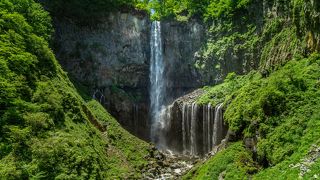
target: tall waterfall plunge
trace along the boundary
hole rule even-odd
[[[150,47],[151,45],[150,78],[151,87],[150,90],[150,101],[151,109],[150,107],[151,117],[151,130],[150,134],[151,136],[151,140],[160,148],[164,148],[166,143],[165,140],[166,139],[163,134],[163,131],[166,126],[166,119],[164,116],[165,111],[164,101],[166,94],[166,80],[164,72],[165,66],[163,59],[162,45],[161,32],[161,22],[157,21],[152,22],[151,36]]]
[[[195,103],[175,103],[167,106],[167,96],[171,94],[166,93],[167,85],[167,79],[165,73],[165,63],[163,58],[163,54],[161,34],[161,23],[155,20],[152,24],[150,45],[151,49],[150,70],[150,114],[151,118],[150,131],[151,140],[158,148],[171,150],[188,155],[202,155],[210,152],[215,145],[218,145],[225,136],[226,132],[226,128],[223,123],[223,118],[222,103],[214,107],[210,105],[199,105]]]

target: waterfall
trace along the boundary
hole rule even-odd
[[[187,124],[186,120],[186,117],[185,117],[187,113],[186,113],[188,109],[186,104],[184,103],[183,102],[182,111],[182,142],[183,150],[183,154],[186,154],[187,144],[187,137],[186,130],[187,132],[186,122]]]
[[[223,105],[221,104],[213,108],[210,103],[209,105],[201,106],[194,102],[193,104],[183,103],[181,111],[172,110],[173,106],[174,105],[166,106],[166,89],[167,81],[164,70],[165,70],[165,64],[163,60],[163,55],[161,33],[161,23],[158,21],[153,21],[151,28],[151,36],[150,45],[151,49],[150,66],[150,115],[151,120],[150,123],[150,133],[151,141],[160,149],[179,149],[174,146],[180,146],[180,151],[182,149],[183,154],[188,154],[194,156],[208,153],[212,150],[213,146],[218,145],[224,136],[225,132],[223,122],[223,113],[222,109]],[[134,109],[135,113],[138,109]],[[177,115],[181,112],[180,116]],[[181,130],[180,127],[180,122],[181,124]]]
[[[221,141],[223,138],[221,134],[221,133],[223,130],[224,129],[223,124],[223,114],[222,109],[223,105],[222,103],[218,105],[217,105],[215,109],[214,125],[213,130],[214,131],[213,138],[213,143],[214,145],[218,145]]]
[[[196,153],[197,155],[197,121],[198,105],[195,103],[193,103],[191,107],[192,107],[191,112],[191,122],[190,135],[191,135],[190,140],[191,146],[190,144],[191,148],[191,154],[195,155]]]
[[[203,107],[203,146],[203,152],[209,152],[213,147],[212,139],[213,129],[213,121],[214,115],[213,117],[214,110],[211,105],[210,102],[208,105]]]
[[[181,117],[182,123],[182,142],[183,154],[189,154],[194,155],[198,154],[198,147],[197,145],[198,141],[198,137],[197,133],[198,129],[198,120],[199,106],[195,103],[190,104],[192,105],[185,103],[183,103],[182,108],[182,119]]]
[[[166,93],[165,91],[166,87],[166,80],[164,74],[164,66],[162,49],[161,32],[161,26],[159,21],[152,22],[151,37],[150,45],[151,47],[150,72],[150,82],[151,86],[150,91],[150,101],[151,129],[150,136],[151,134],[151,139],[158,147],[165,146],[165,138],[163,134],[163,130],[165,127],[165,121],[163,113],[165,113],[164,100]]]
[[[182,114],[181,118],[182,136],[182,154],[197,155],[205,154],[211,151],[213,147],[219,144],[226,134],[226,128],[223,122],[223,104],[218,104],[215,108],[211,104],[200,106],[195,103],[190,104],[186,103],[183,103],[181,112]],[[200,111],[202,107],[202,112]]]

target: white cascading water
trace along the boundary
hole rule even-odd
[[[182,107],[182,142],[183,154],[196,155],[201,154],[200,150],[204,154],[210,152],[214,146],[218,145],[224,137],[225,133],[225,128],[223,122],[223,104],[218,104],[215,108],[210,105],[212,104],[204,105],[202,109],[202,116],[200,116],[200,106],[195,103],[190,104],[184,103]],[[201,132],[202,130],[202,135],[197,133]],[[201,143],[202,147],[198,147]],[[198,141],[201,140],[201,142]]]
[[[164,148],[166,143],[165,138],[162,133],[165,127],[165,120],[162,114],[165,113],[164,100],[166,94],[165,89],[166,91],[166,81],[164,73],[164,67],[162,47],[161,32],[161,22],[157,21],[152,22],[151,37],[150,45],[151,47],[150,75],[150,81],[151,85],[150,92],[150,102],[151,108],[150,106],[151,118],[151,130],[150,134],[151,136],[151,140],[160,148]]]
[[[204,144],[203,148],[203,152],[210,152],[210,151],[213,147],[212,139],[213,133],[214,108],[212,108],[211,104],[207,104],[209,105],[203,107],[203,144]]]
[[[197,154],[197,121],[198,105],[195,103],[192,104],[191,113],[191,125],[190,132],[191,130],[190,134],[191,136],[190,138],[191,154],[193,155]]]
[[[223,111],[222,113],[223,104],[221,103],[222,104],[218,104],[215,109],[214,123],[213,130],[214,131],[213,142],[214,145],[218,145],[221,141],[223,137],[222,138],[221,132],[223,129]]]
[[[182,140],[183,148],[183,154],[187,154],[187,140],[188,134],[187,134],[189,129],[188,126],[188,104],[184,103],[183,102],[182,113],[182,138],[183,142]]]
[[[195,145],[196,141],[195,134],[196,136],[196,129],[195,127],[196,117],[195,106],[197,104],[193,103],[192,104],[184,103],[183,103],[182,110],[182,140],[183,154],[188,154],[193,155],[196,153],[196,149]]]

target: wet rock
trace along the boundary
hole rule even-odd
[[[193,165],[196,159],[184,156],[182,156],[174,154],[170,151],[165,151],[163,152],[158,152],[164,157],[160,158],[164,161],[163,162],[159,161],[158,160],[157,165],[155,168],[151,168],[145,173],[144,174],[145,179],[153,179],[166,180],[177,179],[180,177],[193,167]]]
[[[180,175],[181,175],[182,171],[181,169],[175,169],[174,172],[175,174]]]
[[[226,137],[226,141],[229,142],[234,142],[239,140],[239,139],[236,134],[236,133],[230,130],[228,130]]]

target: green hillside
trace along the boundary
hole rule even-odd
[[[268,77],[264,77],[258,72],[253,72],[244,76],[236,76],[230,73],[225,82],[217,86],[204,88],[207,93],[198,99],[199,103],[210,103],[214,104],[224,102],[225,106],[225,120],[229,127],[236,137],[233,141],[239,140],[239,142],[230,142],[229,146],[224,150],[220,152],[202,165],[200,165],[188,174],[184,179],[216,179],[222,175],[227,179],[243,179],[243,177],[257,179],[298,179],[301,171],[300,168],[306,160],[305,167],[311,170],[306,172],[303,177],[307,179],[311,178],[319,172],[320,161],[315,157],[319,156],[320,136],[319,130],[320,126],[319,102],[320,94],[320,56],[317,54],[313,54],[309,58],[297,59],[292,60],[283,67],[272,73]],[[257,149],[252,151],[246,147],[242,140],[252,140],[257,142]],[[315,159],[308,161],[305,159],[311,159]]]
[[[48,45],[53,31],[50,16],[43,9],[41,5],[31,0],[5,0],[0,2],[0,106],[0,179],[100,179],[113,178],[140,177],[142,169],[147,165],[150,158],[151,146],[134,137],[123,129],[104,109],[99,103],[93,100],[84,101],[56,60],[54,55]]]

